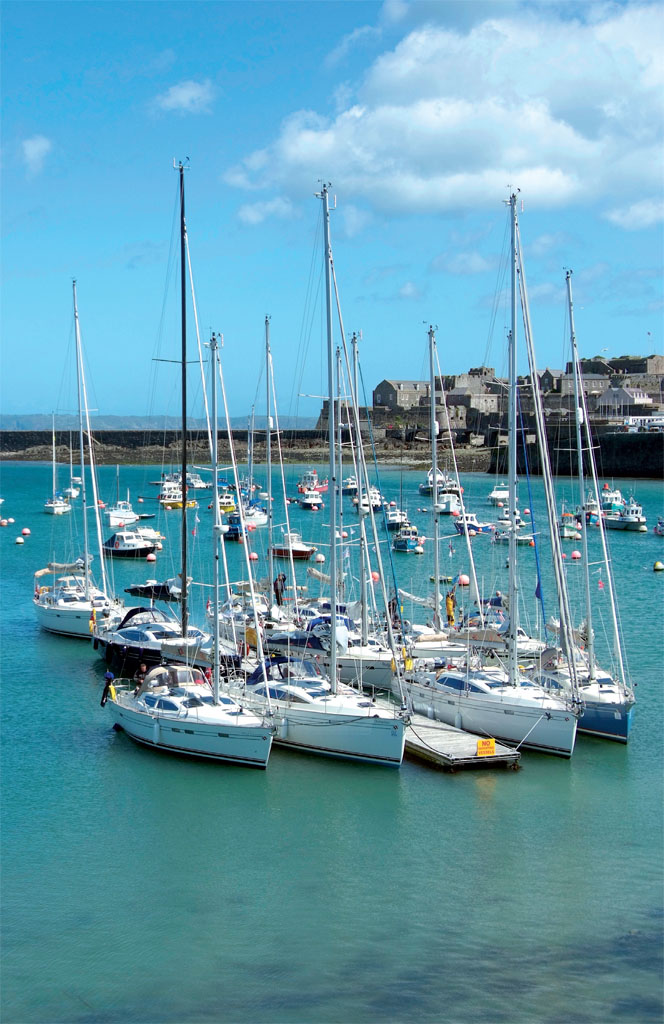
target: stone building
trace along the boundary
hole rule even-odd
[[[609,419],[619,417],[646,415],[653,410],[653,399],[641,389],[621,386],[609,386],[597,399],[597,412],[600,417]]]
[[[430,383],[420,381],[387,379],[380,382],[373,392],[373,409],[382,409],[396,413],[409,410],[420,405],[428,405],[430,401]]]

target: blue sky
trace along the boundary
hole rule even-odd
[[[422,379],[427,375],[426,326],[437,324],[441,368],[450,374],[485,362],[504,373],[507,311],[502,277],[508,186],[520,188],[524,209],[520,219],[539,365],[559,368],[567,357],[564,268],[573,268],[577,335],[582,355],[662,352],[662,185],[663,9],[659,3],[379,2],[4,3],[2,13],[2,412],[71,410],[71,279],[75,276],[92,405],[107,414],[151,414],[177,411],[177,374],[154,358],[177,358],[179,342],[174,223],[177,182],[172,159],[187,159],[187,220],[201,334],[224,333],[224,369],[231,415],[263,410],[263,318],[269,313],[280,413],[315,416],[321,394],[326,390],[320,293],[320,209],[314,195],[320,179],[330,180],[338,205],[332,217],[332,241],[346,332],[361,331],[362,372],[369,390],[385,377]]]

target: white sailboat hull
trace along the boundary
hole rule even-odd
[[[354,716],[323,711],[300,710],[296,707],[281,704],[272,702],[277,730],[274,743],[307,752],[327,756],[399,767],[403,758],[405,739],[405,726],[403,720],[391,717]]]
[[[34,603],[37,621],[41,628],[57,634],[91,640],[90,620],[92,609],[91,605],[84,602],[73,607],[64,607],[56,604],[48,606],[40,603],[36,599]]]
[[[272,742],[272,733],[261,725],[235,726],[217,722],[204,722],[192,716],[182,717],[176,715],[170,716],[130,707],[130,697],[125,704],[121,698],[108,704],[114,725],[139,743],[168,752],[264,769],[267,764]]]
[[[528,705],[508,697],[488,701],[476,698],[472,693],[451,694],[443,692],[429,685],[408,680],[407,686],[415,711],[451,725],[479,735],[490,736],[518,746],[564,757],[571,757],[574,748],[577,726],[577,718],[571,711],[538,705]]]
[[[68,502],[56,500],[48,500],[44,506],[44,513],[52,515],[61,515],[70,512],[72,507]]]

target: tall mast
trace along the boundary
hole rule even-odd
[[[360,529],[360,581],[361,603],[361,636],[362,644],[366,645],[368,641],[368,623],[367,594],[369,566],[367,556],[368,547],[366,525],[366,517],[370,514],[371,501],[369,489],[363,490],[363,474],[358,470],[356,480],[357,487],[358,513]],[[359,424],[359,380],[358,365],[359,361],[357,336],[354,332],[352,339],[353,363],[353,399],[357,406],[358,420]],[[361,433],[357,435],[358,454],[362,449],[362,440]],[[367,502],[366,507],[362,495],[366,494]]]
[[[84,450],[82,378],[82,359],[80,329],[77,304],[76,279],[72,280],[75,333],[76,359],[77,392],[79,428],[79,438],[81,469],[81,488],[83,517],[84,557],[85,563],[84,576],[85,598],[89,601],[89,545],[87,511]]]
[[[336,542],[337,490],[335,446],[334,353],[332,319],[332,300],[331,277],[332,254],[330,240],[330,226],[328,185],[324,184],[319,195],[323,205],[326,311],[328,382],[328,428],[329,450],[329,485],[328,489],[330,522],[330,561],[329,566],[331,585],[330,674],[330,681],[333,694],[337,692],[337,656],[336,633],[337,591],[337,557]]]
[[[182,442],[181,492],[182,504],[181,561],[182,578],[181,583],[181,616],[182,636],[186,638],[188,631],[187,555],[187,515],[186,504],[187,450],[187,385],[186,362],[186,234],[185,213],[184,168],[181,162],[178,167],[179,175],[180,217],[180,254],[181,276],[181,366]]]
[[[53,501],[55,501],[56,493],[56,455],[55,432],[55,414],[53,410],[52,415],[52,495]]]
[[[435,387],[435,354],[436,344],[434,327],[430,326],[428,331],[429,345],[430,377],[430,421],[433,489],[434,559],[434,604],[433,621],[434,629],[439,631],[441,627],[439,581],[440,576],[439,553],[439,507],[437,445],[438,423],[436,416]]]
[[[338,550],[341,569],[340,598],[344,599],[346,595],[345,586],[344,563],[343,528],[343,501],[342,492],[343,470],[342,439],[342,372],[341,349],[337,344],[336,349],[336,381],[337,403],[337,465],[339,492],[338,504],[339,512],[339,522],[338,526],[339,542]]]
[[[581,514],[581,528],[585,589],[588,664],[590,681],[596,682],[594,645],[588,552],[587,525],[585,510],[585,493],[582,442],[583,407],[580,401],[578,355],[574,323],[571,277],[573,273],[569,269],[566,273],[566,279],[572,352],[575,411],[575,428],[578,466],[579,502]]]
[[[267,510],[269,583],[272,583],[274,571],[274,563],[272,547],[273,543],[272,489],[271,452],[271,433],[272,427],[271,404],[271,360],[270,337],[270,317],[266,314],[265,321],[266,380],[266,450],[268,506]]]
[[[219,594],[219,560],[222,530],[219,500],[218,467],[218,422],[217,399],[217,357],[218,345],[216,335],[212,333],[210,344],[212,371],[211,388],[212,410],[212,453],[214,490],[213,507],[214,512],[213,537],[213,591],[214,595],[213,608],[214,613],[213,624],[213,688],[215,705],[219,703],[219,690],[220,686],[219,673],[219,613],[220,609]]]
[[[517,281],[518,263],[516,229],[516,208],[517,196],[513,193],[509,200],[511,216],[511,328],[508,338],[508,475],[510,525],[508,538],[509,572],[508,598],[509,602],[509,680],[513,686],[518,678],[517,641],[518,615],[517,552],[516,525],[517,521],[517,498],[516,494],[517,478],[517,357]]]

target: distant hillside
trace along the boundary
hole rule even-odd
[[[137,416],[93,415],[91,419],[91,429],[96,430],[177,430],[180,426],[179,418],[170,416]],[[0,430],[23,431],[37,431],[52,430],[52,414],[0,414]],[[315,429],[317,417],[284,417],[279,419],[279,425],[282,430],[304,430]],[[58,431],[78,431],[78,418],[74,415],[55,415],[55,426]],[[249,416],[231,417],[231,429],[247,430]],[[192,429],[205,429],[205,420],[191,418],[187,425]],[[265,416],[255,416],[255,430],[265,430],[266,420]],[[227,425],[225,419],[219,419],[219,428],[225,430]]]

